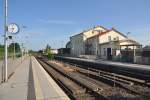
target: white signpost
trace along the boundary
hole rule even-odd
[[[8,75],[7,71],[8,69],[7,70],[8,66],[8,60],[7,62],[8,58],[8,48],[7,47],[8,43],[7,45],[8,37],[8,32],[15,34],[19,32],[19,27],[15,24],[10,24],[8,27],[8,19],[7,21],[8,15],[8,0],[5,0],[4,3],[5,6],[4,11],[4,38],[5,52],[5,57],[4,66],[5,64],[4,68],[5,66],[4,71],[4,82],[7,82],[8,78],[8,77],[7,73]]]

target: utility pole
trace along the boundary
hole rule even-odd
[[[4,72],[5,76],[4,74],[4,82],[7,82],[8,78],[7,71],[8,63],[7,62],[8,54],[7,56],[8,50],[7,49],[7,45],[8,33],[7,35],[8,29],[7,21],[8,11],[8,1],[6,0],[4,2],[5,7],[4,10],[5,15],[4,13],[4,38],[5,52],[5,58],[4,65],[5,69],[4,67],[5,74]]]

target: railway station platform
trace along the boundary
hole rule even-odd
[[[106,61],[98,60],[94,61],[97,62],[102,63],[100,62],[105,63],[112,65],[117,65],[118,66],[127,67],[134,68],[141,69],[141,68],[146,70],[150,70],[150,65],[149,65],[135,64],[123,62],[118,62],[110,61],[104,60]]]
[[[55,82],[47,73],[43,68],[37,61],[33,56],[26,58],[17,68],[15,71],[15,72],[6,83],[2,83],[0,86],[0,100],[69,100],[69,98],[64,92]]]
[[[119,66],[117,67],[127,68],[140,69],[138,70],[144,69],[142,70],[150,71],[150,65],[146,65],[136,64],[127,63],[121,62],[115,62],[106,60],[98,59],[97,60],[93,59],[78,58],[74,57],[70,57],[56,56],[61,58],[65,59],[63,58],[70,60],[82,61],[87,62],[98,64],[108,65]]]

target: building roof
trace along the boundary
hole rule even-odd
[[[141,44],[136,41],[131,39],[126,39],[124,40],[119,40],[119,43],[126,42],[132,42],[138,45],[139,45]]]
[[[104,32],[102,32],[100,33],[86,39],[91,39],[96,37],[99,36],[103,35],[111,31],[112,30],[108,30]]]
[[[131,39],[123,39],[125,40],[114,41],[110,41],[116,43],[129,42],[133,42],[135,46],[136,45],[140,45],[141,44],[136,41]],[[100,45],[104,45],[109,43],[111,42],[103,42],[105,43],[100,43]]]
[[[82,35],[84,33],[92,30],[99,27],[103,28],[104,30],[108,30],[108,29],[102,26],[98,25],[99,26],[96,26],[92,28],[85,30],[77,34],[70,37],[70,38],[73,37],[80,35]]]
[[[111,29],[104,32],[102,32],[93,36],[88,38],[89,39],[96,38],[94,37],[101,36],[110,32],[110,31],[114,31],[127,38],[128,37],[114,28]]]
[[[128,37],[114,28],[110,29],[114,31],[127,38]]]

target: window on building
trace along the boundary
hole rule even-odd
[[[117,36],[116,38],[118,42],[119,38],[119,37]]]
[[[94,34],[94,31],[92,31],[92,34]]]
[[[108,36],[108,40],[110,43],[111,39],[111,36]]]

